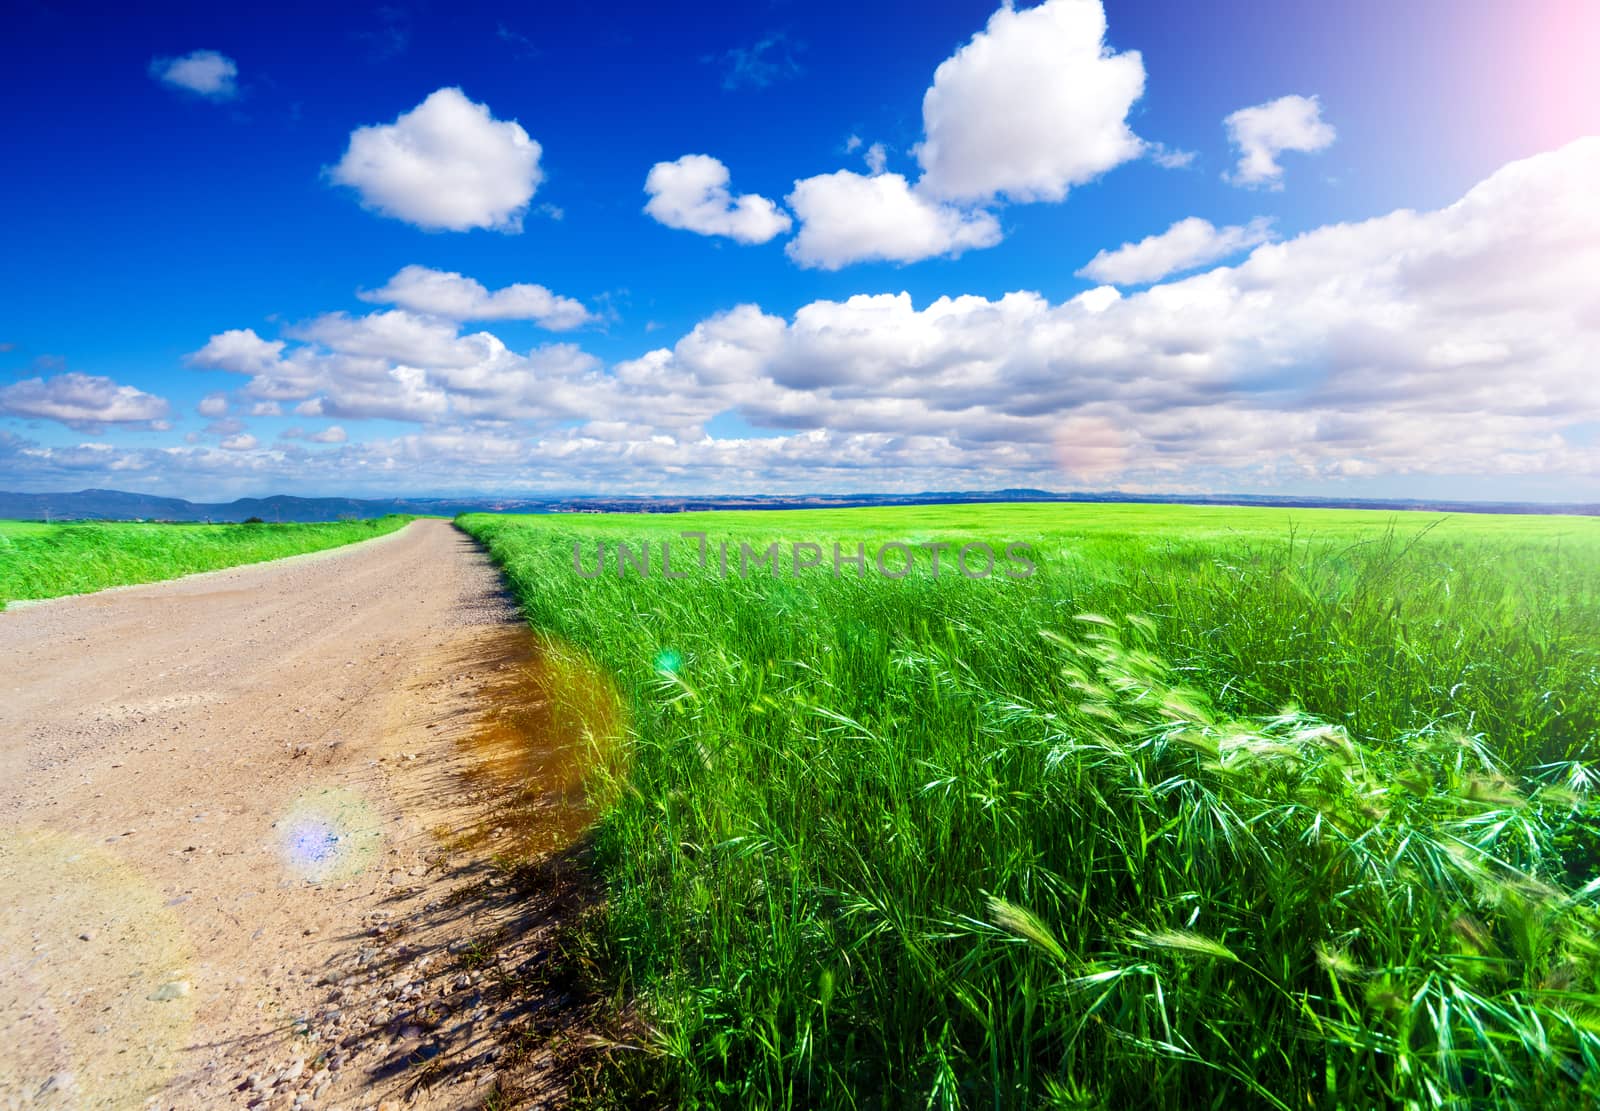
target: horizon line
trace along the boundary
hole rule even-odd
[[[916,500],[924,504],[998,503],[1013,502],[1061,503],[1065,502],[1209,504],[1278,504],[1285,508],[1360,508],[1366,506],[1404,510],[1439,511],[1444,507],[1463,512],[1493,512],[1507,509],[1546,510],[1559,515],[1600,515],[1600,500],[1479,499],[1409,495],[1371,497],[1319,494],[1132,492],[1118,489],[1055,491],[1034,487],[1004,487],[995,489],[843,492],[635,493],[562,492],[368,495],[332,494],[286,494],[241,495],[226,501],[198,500],[175,494],[161,494],[87,486],[78,490],[26,491],[0,491],[0,498],[41,499],[99,494],[151,500],[180,502],[190,506],[233,506],[242,502],[301,501],[341,501],[372,504],[416,502],[476,502],[499,501],[533,503],[634,502],[796,502],[805,500],[882,502]]]

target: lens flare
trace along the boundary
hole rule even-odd
[[[668,648],[660,651],[655,658],[654,664],[656,671],[671,674],[676,674],[682,666],[682,656],[675,650]]]
[[[313,883],[345,880],[363,871],[376,858],[382,837],[381,824],[373,808],[357,794],[344,788],[324,787],[305,792],[296,799],[287,813],[276,825],[282,862],[291,873]]]
[[[1057,428],[1055,444],[1057,465],[1064,474],[1075,481],[1094,482],[1110,480],[1125,470],[1130,456],[1130,444],[1128,434],[1110,420],[1093,416],[1075,416],[1067,419]]]
[[[568,844],[591,820],[593,808],[623,778],[626,755],[627,714],[615,683],[588,654],[552,636],[524,640],[509,651],[499,680],[481,693],[489,709],[471,735],[475,772],[491,779],[509,795],[499,814],[505,826],[517,827],[525,849],[550,850]],[[672,667],[680,663],[672,652]]]
[[[82,839],[44,829],[0,830],[0,891],[5,892],[0,932],[0,1107],[137,1107],[160,1092],[177,1070],[180,1051],[187,1043],[196,1003],[193,955],[176,912],[167,906],[164,896],[113,853]]]

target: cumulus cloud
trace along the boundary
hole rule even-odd
[[[552,344],[519,355],[488,331],[463,334],[457,322],[396,309],[357,316],[332,312],[286,329],[296,345],[277,340],[279,356],[266,365],[253,358],[216,360],[207,353],[216,347],[229,354],[239,341],[218,342],[226,332],[189,357],[192,363],[249,376],[241,394],[252,399],[290,404],[299,416],[439,422],[458,415],[487,420],[567,420],[608,403],[599,361],[570,344]]]
[[[224,101],[237,97],[237,65],[233,59],[214,50],[198,50],[180,57],[159,57],[152,59],[149,68],[152,77],[168,85],[211,100]]]
[[[281,431],[278,439],[288,441],[304,441],[323,444],[333,444],[344,443],[348,439],[346,431],[337,424],[318,431],[310,432],[301,427],[295,426]]]
[[[724,236],[746,244],[761,244],[789,230],[792,220],[770,200],[757,194],[732,195],[729,189],[730,171],[716,158],[701,154],[688,154],[670,162],[657,162],[648,173],[644,189],[650,198],[643,211],[663,225],[709,236]]]
[[[460,336],[458,327],[452,322],[413,314],[402,310],[388,310],[357,317],[340,312],[325,314],[289,330],[294,338],[318,343],[342,355],[388,360],[419,366],[442,367],[470,365],[481,358],[481,343]]]
[[[904,175],[883,173],[871,177],[845,170],[797,181],[786,201],[802,222],[799,234],[786,246],[787,255],[802,266],[833,270],[863,260],[910,262],[940,255],[956,256],[969,249],[991,247],[1002,239],[998,220],[990,213],[932,201],[911,187]]]
[[[1029,291],[917,301],[904,292],[815,301],[784,317],[747,303],[706,318],[675,342],[608,367],[571,343],[514,352],[493,335],[396,310],[359,317],[329,315],[293,330],[273,365],[252,372],[239,394],[348,423],[378,417],[416,422],[416,435],[337,444],[303,455],[201,449],[168,464],[133,451],[124,464],[256,474],[250,467],[322,468],[345,484],[447,482],[511,489],[524,485],[694,489],[923,488],[1028,485],[1162,490],[1295,489],[1410,475],[1448,476],[1469,496],[1508,476],[1572,484],[1600,479],[1600,449],[1589,431],[1600,419],[1600,383],[1590,364],[1600,345],[1600,307],[1587,276],[1600,269],[1600,138],[1504,167],[1450,207],[1335,225],[1258,246],[1241,262],[1124,294],[1104,285],[1059,303]],[[40,470],[81,465],[83,453],[27,448]],[[742,437],[710,434],[722,413],[764,433]]]
[[[222,439],[218,446],[228,451],[249,451],[254,449],[259,445],[256,437],[247,433],[241,433]]]
[[[420,265],[408,265],[400,270],[381,289],[358,292],[360,300],[383,304],[392,304],[411,311],[459,321],[496,320],[531,320],[552,331],[569,330],[591,322],[596,318],[580,301],[555,294],[540,284],[517,283],[492,292],[480,283],[459,273],[434,270]]]
[[[187,357],[189,364],[208,369],[215,369],[247,374],[256,373],[265,368],[276,364],[285,345],[283,341],[266,341],[256,334],[252,328],[228,330],[213,336],[205,346]],[[226,411],[225,401],[221,411]]]
[[[229,409],[229,405],[226,395],[220,392],[213,392],[203,397],[196,407],[196,411],[203,416],[211,418],[218,418],[226,415]]]
[[[0,413],[16,417],[50,419],[81,431],[97,431],[108,425],[155,425],[161,423],[170,411],[169,403],[164,399],[128,385],[120,385],[109,378],[71,372],[47,378],[29,378],[0,388]]]
[[[1336,137],[1335,129],[1321,118],[1321,103],[1317,96],[1287,95],[1272,101],[1235,111],[1223,120],[1230,140],[1239,153],[1238,165],[1227,179],[1238,186],[1282,188],[1283,168],[1277,159],[1282,152],[1312,153],[1329,147]]]
[[[204,434],[220,438],[224,438],[234,436],[247,430],[247,426],[243,421],[236,418],[229,417],[211,421],[204,429]]]
[[[393,123],[360,127],[351,133],[348,147],[340,162],[328,171],[331,181],[355,189],[365,207],[429,230],[465,231],[476,227],[518,233],[527,207],[542,179],[541,148],[516,121],[495,120],[486,105],[473,102],[457,87],[439,88],[413,110],[401,114]]]
[[[924,171],[920,187],[934,197],[978,202],[1003,194],[1017,201],[1062,200],[1071,186],[1081,184],[1144,153],[1144,144],[1127,125],[1128,111],[1143,93],[1145,73],[1138,51],[1115,52],[1105,44],[1106,16],[1100,0],[1050,0],[1022,11],[1007,4],[992,14],[986,27],[938,67],[923,102],[924,140],[915,153]]]
[[[1172,274],[1205,266],[1272,239],[1270,220],[1261,217],[1247,225],[1218,228],[1202,218],[1191,217],[1172,224],[1165,232],[1147,237],[1136,243],[1125,243],[1118,249],[1101,251],[1076,274],[1097,281],[1119,285],[1150,283]]]
[[[1106,286],[1054,305],[1033,293],[938,299],[920,309],[905,293],[813,302],[786,320],[747,306],[704,323],[677,345],[616,368],[619,380],[631,391],[671,390],[678,403],[730,407],[752,425],[810,433],[931,437],[975,468],[1030,464],[1074,481],[1123,482],[1145,488],[1273,486],[1383,474],[1600,474],[1600,456],[1581,430],[1600,416],[1600,385],[1586,363],[1600,347],[1600,310],[1582,276],[1600,264],[1600,215],[1585,198],[1600,186],[1600,138],[1505,168],[1448,209],[1422,214],[1403,211],[1259,246],[1245,262],[1125,296]]]
[[[836,268],[861,260],[909,262],[995,245],[1003,237],[996,217],[985,209],[1004,201],[1063,201],[1070,188],[1091,181],[1121,163],[1150,154],[1165,165],[1184,165],[1192,156],[1143,141],[1129,127],[1126,117],[1144,90],[1144,67],[1138,51],[1115,52],[1105,42],[1107,23],[1101,0],[1049,0],[1022,11],[1006,2],[979,32],[938,67],[923,100],[923,140],[912,149],[923,172],[914,183],[902,176],[886,174],[887,150],[877,143],[865,151],[870,178],[844,171],[798,180],[788,202],[801,222],[801,232],[789,246],[790,257],[803,265]],[[857,150],[863,142],[853,134],[846,151]]]

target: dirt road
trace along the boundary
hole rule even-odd
[[[479,715],[482,692],[527,641],[485,557],[447,522],[423,520],[387,537],[315,555],[0,611],[0,1107],[473,1107],[491,1091],[500,1014],[462,948],[516,912],[486,860],[493,846],[463,834],[495,821],[487,799],[465,788],[462,737]]]

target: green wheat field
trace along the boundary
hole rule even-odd
[[[616,991],[636,1011],[649,1052],[618,1054],[612,1085],[623,1097],[702,1107],[1163,1108],[1580,1107],[1600,1099],[1600,809],[1593,801],[1600,732],[1600,520],[1145,506],[1051,505],[810,512],[461,518],[496,558],[560,674],[613,683],[627,727],[593,731],[596,859],[608,893],[598,929]],[[976,580],[919,567],[900,580],[823,568],[787,574],[791,543],[1029,542],[1037,573]],[[737,545],[782,541],[785,574],[721,575],[682,530]],[[679,579],[616,573],[615,544],[658,550],[667,540]]]
[[[393,517],[322,524],[193,524],[78,522],[48,524],[41,522],[0,520],[0,609],[9,601],[49,598],[153,581],[327,549],[395,531],[413,518]]]
[[[734,1108],[1567,1108],[1600,1100],[1600,770],[1600,520],[1095,504],[746,513],[463,517],[458,523],[487,546],[535,630],[558,699],[590,749],[594,863],[607,896],[581,938],[639,1045],[608,1056],[598,1102]],[[405,518],[323,525],[0,524],[0,600],[57,596],[311,551],[394,531]],[[958,574],[955,550],[980,541],[1002,556],[989,578]],[[886,543],[904,544],[916,563],[898,579],[877,573],[872,554]],[[1025,542],[1032,575],[1007,576],[1006,545]],[[794,570],[794,546],[811,544],[821,565]],[[866,548],[865,574],[831,555]],[[937,577],[923,543],[947,543]],[[778,542],[777,563],[739,562]]]

